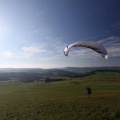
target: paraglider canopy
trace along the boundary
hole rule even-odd
[[[80,46],[89,48],[95,51],[105,58],[106,60],[108,57],[108,52],[107,51],[103,46],[96,42],[92,41],[84,41],[80,42],[77,42],[69,45],[64,48],[64,55],[67,56],[68,56],[68,54],[71,48],[74,47],[80,47]]]

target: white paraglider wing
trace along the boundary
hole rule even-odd
[[[69,50],[73,47],[80,47],[80,46],[89,48],[95,51],[101,55],[106,59],[108,58],[108,54],[107,51],[103,46],[96,42],[92,41],[84,41],[82,42],[77,42],[69,45],[64,48],[64,52],[65,56],[68,56]]]

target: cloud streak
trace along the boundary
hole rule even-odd
[[[13,55],[13,53],[11,51],[7,50],[8,51],[4,51],[3,54],[4,57],[12,57]]]
[[[39,44],[33,44],[29,46],[25,46],[20,49],[23,51],[19,52],[19,56],[18,54],[17,58],[27,58],[31,57],[36,54],[39,53],[43,53],[48,51],[45,49],[44,50],[44,46],[40,46]]]
[[[110,37],[109,37],[105,39],[99,40],[98,42],[106,47],[107,50],[110,57],[115,57],[120,56],[120,37],[112,36]]]
[[[31,46],[27,47],[23,47],[22,49],[24,52],[33,53],[37,53],[46,52],[48,50],[38,48],[36,47]]]
[[[119,46],[120,44],[120,37],[112,36],[110,37],[109,37],[105,39],[99,40],[98,42],[103,45],[107,47],[115,46]]]

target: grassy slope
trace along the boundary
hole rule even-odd
[[[0,120],[119,120],[120,118],[120,74],[118,73],[110,72],[107,72],[103,73],[98,73],[95,75],[88,76],[83,78],[77,78],[70,81],[66,81],[49,83],[8,83],[1,82],[0,85]],[[86,86],[90,86],[92,89],[92,93],[91,97],[88,98],[85,94],[85,90]]]

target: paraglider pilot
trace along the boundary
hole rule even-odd
[[[86,93],[88,96],[88,98],[90,94],[92,94],[91,88],[90,87],[86,87]]]

